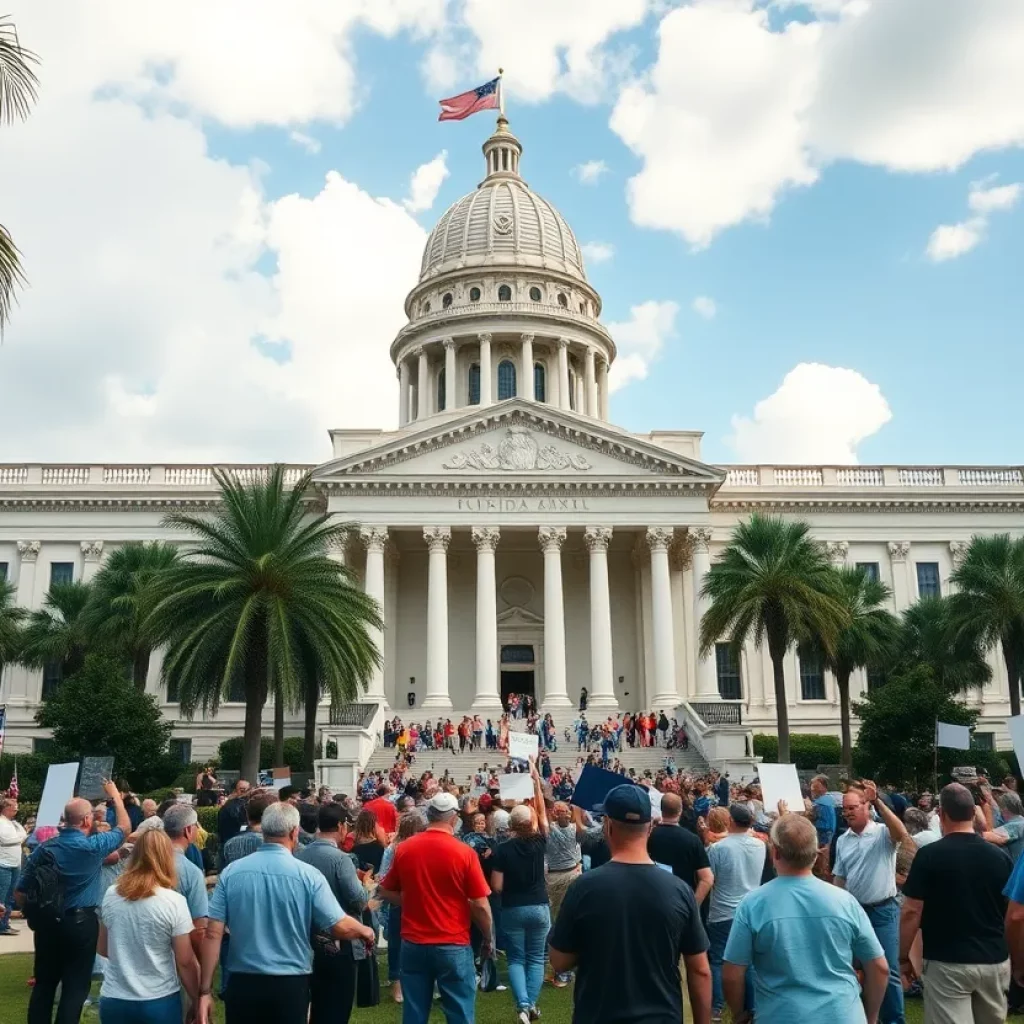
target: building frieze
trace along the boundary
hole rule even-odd
[[[814,513],[850,512],[865,513],[891,513],[909,511],[925,513],[936,512],[977,513],[1024,512],[1024,498],[996,500],[978,499],[895,498],[882,500],[849,498],[823,499],[809,495],[802,499],[765,497],[756,499],[712,499],[709,503],[710,512],[734,512],[743,513],[761,510],[801,514]]]

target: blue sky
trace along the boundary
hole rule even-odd
[[[700,429],[707,461],[1019,463],[1023,431],[1014,412],[1024,363],[1024,195],[1024,118],[1019,109],[1024,5],[981,0],[966,10],[951,2],[822,0],[809,4],[736,0],[565,0],[564,11],[524,2],[521,25],[504,35],[483,0],[385,0],[370,14],[352,0],[338,24],[287,27],[274,68],[260,56],[280,11],[258,3],[245,23],[236,4],[215,4],[221,17],[167,33],[112,2],[109,13],[124,30],[89,63],[74,55],[89,12],[74,0],[13,4],[24,42],[42,54],[43,96],[32,121],[9,131],[17,167],[0,169],[3,220],[22,245],[31,282],[0,354],[0,375],[23,382],[8,402],[3,458],[325,458],[327,426],[391,426],[398,400],[386,353],[415,273],[423,231],[482,178],[481,144],[494,125],[488,112],[459,123],[437,123],[437,98],[482,82],[505,47],[510,125],[524,144],[523,176],[562,211],[582,243],[611,245],[614,255],[587,268],[623,350],[641,352],[646,374],[614,392],[610,416],[628,429]],[[447,172],[429,210],[404,210],[413,172],[445,151]],[[60,409],[44,423],[26,413],[47,403],[62,372]],[[593,184],[582,183],[574,167],[599,159],[607,168]],[[655,329],[637,325],[644,305],[659,314]],[[218,32],[231,40],[232,51],[213,61]],[[586,32],[572,25],[572,7],[585,12]],[[313,53],[303,31],[329,39]]]

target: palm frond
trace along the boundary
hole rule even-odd
[[[9,123],[26,118],[38,92],[38,80],[34,68],[40,62],[37,54],[21,45],[15,26],[10,16],[0,16],[0,121]]]
[[[24,286],[26,280],[21,267],[20,253],[6,228],[0,224],[0,334],[9,322],[18,287]]]

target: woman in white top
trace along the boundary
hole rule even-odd
[[[100,994],[99,1008],[101,1024],[182,1024],[181,984],[185,987],[193,1006],[198,1004],[199,973],[189,936],[194,928],[185,898],[175,890],[176,876],[173,846],[163,830],[148,830],[139,836],[124,872],[107,891],[102,902],[98,953],[108,959]]]

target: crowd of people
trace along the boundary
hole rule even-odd
[[[437,999],[448,1024],[472,1022],[479,990],[508,992],[509,1020],[536,1022],[543,986],[573,987],[575,1024],[681,1021],[684,974],[693,1021],[720,1021],[727,1006],[733,1022],[822,1021],[903,1024],[905,999],[923,995],[928,1024],[997,1024],[1020,999],[1010,964],[1024,964],[1024,809],[1012,777],[993,787],[984,777],[955,780],[936,794],[879,789],[870,779],[832,786],[824,775],[810,780],[802,807],[766,807],[758,782],[735,784],[726,775],[679,773],[668,755],[661,771],[624,776],[590,812],[572,803],[577,772],[530,759],[531,799],[502,801],[501,776],[510,766],[485,765],[460,783],[403,765],[361,777],[352,794],[261,788],[240,780],[219,807],[216,836],[204,833],[192,803],[136,801],[108,782],[105,802],[70,801],[57,834],[39,837],[23,867],[23,849],[33,837],[17,823],[17,801],[4,799],[0,821],[0,932],[10,929],[9,910],[18,902],[35,936],[35,969],[28,1024],[51,1024],[56,1000],[58,1024],[77,1021],[96,973],[102,976],[98,1010],[104,1024],[211,1022],[214,999],[223,999],[228,1022],[347,1022],[354,1006],[375,1005],[387,984],[406,1024],[425,1024]],[[375,946],[387,941],[386,978],[380,978]]]

